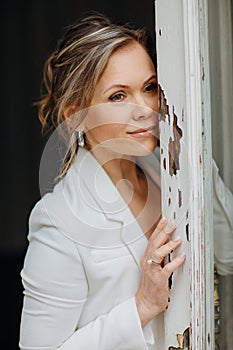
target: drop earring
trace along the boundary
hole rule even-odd
[[[77,138],[78,144],[80,147],[84,147],[85,143],[84,136],[84,132],[82,130],[78,130],[77,133]]]

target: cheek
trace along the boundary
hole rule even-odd
[[[131,117],[132,112],[132,108],[130,104],[124,104],[126,103],[120,104],[116,103],[110,104],[111,103],[104,104],[96,105],[89,108],[88,113],[85,119],[85,126],[87,130],[99,127],[106,126],[106,129],[110,125],[111,128],[117,129],[117,123],[118,124],[128,124]],[[114,127],[115,122],[116,126]]]
[[[99,126],[94,127],[88,130],[88,135],[96,141],[98,142],[102,142],[108,140],[117,139],[123,137],[124,133],[124,125],[118,124],[114,123],[116,124],[107,124]]]
[[[147,106],[154,110],[154,111],[159,112],[159,96],[160,95],[156,94],[152,96],[148,96],[147,99],[146,104],[147,102]]]
[[[127,127],[128,120],[130,119],[130,114],[128,110],[125,105],[113,104],[103,104],[101,105],[92,106],[89,110],[87,115],[85,119],[85,132],[87,133],[87,137],[94,139],[98,142],[101,142],[105,140],[115,139],[120,138],[125,136],[125,130]]]

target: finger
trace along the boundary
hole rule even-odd
[[[168,219],[164,217],[162,218],[161,219],[157,225],[155,231],[156,232],[158,233],[163,230],[168,223]]]
[[[159,222],[156,227],[151,236],[150,239],[154,239],[152,238],[155,237],[165,228],[168,223],[168,221],[164,216]]]
[[[163,269],[163,271],[167,276],[167,278],[179,267],[184,263],[186,257],[185,253],[182,253],[180,254],[170,262],[165,265]]]
[[[166,225],[164,221],[163,225],[159,226],[157,231],[157,227],[151,236],[150,241],[155,249],[158,247],[159,247],[165,243],[169,238],[176,228],[176,227],[175,223],[166,221]]]
[[[171,240],[167,243],[163,245],[159,248],[155,249],[150,255],[151,257],[157,261],[162,262],[167,255],[169,254],[178,247],[181,243],[181,239],[178,235],[174,240]]]

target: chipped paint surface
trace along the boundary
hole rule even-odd
[[[179,188],[178,191],[178,199],[179,207],[183,206],[182,205],[182,192]]]
[[[182,129],[178,126],[177,121],[177,117],[175,113],[174,112],[174,107],[173,110],[173,116],[174,114],[173,123],[173,139],[171,136],[169,139],[169,172],[171,176],[176,175],[178,170],[180,170],[180,164],[179,160],[180,152],[180,139],[182,138],[183,134]]]
[[[205,316],[211,314],[211,307],[210,300],[211,286],[206,290],[206,278],[205,269],[211,267],[206,264],[205,255],[212,259],[212,253],[205,244],[205,227],[211,232],[209,224],[205,222],[204,211],[205,203],[209,203],[209,211],[211,206],[208,196],[210,192],[204,182],[209,176],[204,177],[205,162],[209,153],[211,138],[208,130],[202,126],[208,125],[208,98],[207,94],[209,90],[207,85],[208,79],[208,69],[205,65],[206,59],[203,55],[205,48],[200,41],[206,41],[205,33],[206,23],[204,17],[207,13],[204,0],[194,1],[196,0],[155,0],[156,21],[156,35],[158,71],[158,80],[160,87],[160,132],[162,207],[163,216],[175,221],[177,228],[174,235],[180,235],[182,239],[182,249],[187,255],[185,264],[179,269],[174,272],[170,281],[170,302],[164,316],[164,338],[157,348],[164,349],[213,349],[213,333],[211,329],[212,320]],[[169,255],[171,260],[180,252],[181,248]],[[210,306],[206,309],[206,302]],[[189,325],[192,324],[192,333]],[[204,185],[207,191],[203,191]]]
[[[170,136],[168,144],[169,166],[169,172],[171,176],[176,175],[178,170],[180,170],[180,163],[179,159],[180,155],[180,141],[183,135],[183,131],[182,130],[178,125],[178,118],[176,114],[175,113],[175,109],[173,105],[172,108],[172,115],[170,114],[169,110],[169,105],[167,104],[167,100],[165,96],[165,94],[162,88],[160,86],[160,121],[168,122],[168,125],[172,124],[171,123],[171,117],[173,120],[172,136]],[[166,167],[167,160],[165,157],[163,160],[164,169],[166,170],[167,165]],[[182,110],[182,122],[184,119],[184,110]]]
[[[186,134],[185,113],[185,108],[183,105],[180,111],[176,109],[175,103],[171,104],[169,99],[162,85],[160,87],[160,106],[161,110],[160,123],[160,137],[162,176],[162,180],[163,196],[162,200],[163,206],[163,215],[176,222],[177,226],[176,234],[181,236],[183,239],[182,251],[186,252],[188,259],[189,253],[189,249],[190,237],[187,238],[187,228],[189,225],[189,216],[187,215],[189,207],[190,193],[187,164],[189,164],[188,153],[184,143]],[[188,263],[182,269],[173,273],[169,279],[169,284],[171,300],[168,308],[165,313],[166,333],[165,346],[173,344],[174,349],[183,348],[177,343],[181,336],[177,337],[177,333],[183,336],[184,329],[185,331],[190,323],[190,297],[189,293],[190,287],[190,273]],[[168,261],[171,261],[180,250],[169,255]],[[179,314],[182,309],[182,317],[177,318],[177,314]],[[175,317],[176,322],[172,321]]]
[[[186,127],[185,122],[185,108],[183,105],[180,111],[176,110],[175,103],[171,104],[169,99],[166,94],[163,86],[160,86],[160,105],[161,109],[160,128],[161,161],[163,197],[162,199],[163,215],[174,221],[177,225],[176,234],[181,236],[183,241],[182,250],[186,252],[188,260],[189,252],[190,236],[187,237],[187,229],[190,219],[187,213],[189,209],[190,193],[187,164],[189,163],[188,153],[185,144]],[[187,263],[183,268],[174,272],[169,280],[170,295],[171,301],[168,308],[165,313],[166,331],[165,347],[173,345],[172,349],[182,349],[178,343],[181,338],[176,336],[180,333],[183,337],[183,332],[187,329],[190,322],[190,297],[189,293],[190,287],[190,275],[189,266]],[[169,255],[168,260],[169,262],[181,251],[179,250]],[[176,317],[182,309],[182,317]],[[172,321],[175,317],[176,322]]]
[[[175,347],[171,346],[167,349],[169,350],[178,350],[176,349],[185,350],[189,350],[190,348],[190,331],[188,327],[184,332],[183,334],[177,334],[177,339],[179,346],[180,347]]]
[[[169,107],[167,103],[167,99],[166,99],[163,89],[162,90],[160,85],[159,88],[159,101],[160,115],[160,119],[163,121],[165,121],[167,116],[169,116]]]

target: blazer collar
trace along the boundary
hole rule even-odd
[[[70,239],[81,245],[89,247],[116,248],[123,244],[127,246],[140,270],[140,261],[148,242],[145,235],[128,206],[111,180],[104,170],[90,152],[80,148],[74,163],[67,175],[55,186],[53,196],[49,193],[42,197],[42,204],[52,223],[66,236]],[[159,163],[153,155],[141,158],[138,162],[141,166],[155,182],[159,185]]]
[[[117,189],[105,171],[100,164],[95,158],[90,151],[79,147],[74,166],[77,172],[78,179],[79,191],[82,191],[83,184],[94,200],[93,205],[96,207],[92,208],[98,210],[100,209],[108,219],[116,220],[122,222],[127,206]]]
[[[121,237],[122,241],[127,245],[138,240],[140,238],[146,238],[140,226],[123,198],[105,171],[94,157],[91,152],[81,148],[79,148],[75,162],[74,167],[77,172],[78,180],[79,192],[82,191],[82,186],[84,186],[89,193],[93,201],[91,204],[93,209],[104,214],[108,220],[118,221],[122,224]],[[154,153],[148,156],[137,158],[137,162],[141,167],[151,178],[160,187],[160,177],[159,173],[160,169],[160,164]]]
[[[92,154],[91,152],[83,148],[79,148],[77,154],[74,165],[79,179],[78,183],[81,189],[82,184],[84,185],[95,200],[96,206],[96,210],[100,208],[107,218],[111,220],[116,220],[128,224],[133,220],[135,220],[127,204],[105,171],[100,164]],[[149,175],[156,185],[157,184],[160,188],[160,164],[155,153],[147,156],[137,158],[136,161],[139,166]]]

